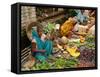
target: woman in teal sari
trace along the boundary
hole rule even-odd
[[[47,56],[51,55],[53,47],[52,42],[51,40],[47,39],[43,41],[41,38],[41,36],[39,36],[38,32],[34,29],[32,29],[32,40],[33,38],[36,42],[37,48],[36,47],[37,52],[32,51],[34,52],[33,53],[36,59],[41,60],[39,61],[44,61],[49,57]],[[40,52],[40,50],[46,51],[44,52]]]

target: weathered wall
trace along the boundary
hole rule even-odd
[[[23,31],[28,25],[30,23],[34,21],[36,21],[36,11],[35,7],[26,6],[22,6],[21,9],[21,27]]]

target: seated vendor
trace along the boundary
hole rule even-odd
[[[32,32],[32,40],[33,46],[35,42],[36,44],[36,49],[32,46],[33,47],[32,50],[33,56],[36,56],[34,57],[40,61],[44,61],[49,57],[47,56],[51,55],[53,47],[52,42],[50,39],[46,39],[47,37],[47,35],[42,32],[44,31],[40,28],[39,27],[36,31],[33,27]]]

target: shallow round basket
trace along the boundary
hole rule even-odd
[[[36,27],[36,29],[39,24],[40,23],[35,22],[31,22],[26,28],[26,33],[29,40],[32,41],[32,27]]]

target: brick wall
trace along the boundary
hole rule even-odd
[[[22,31],[25,30],[28,25],[29,24],[34,21],[36,21],[36,11],[35,7],[26,6],[22,6],[21,9],[21,27]]]

